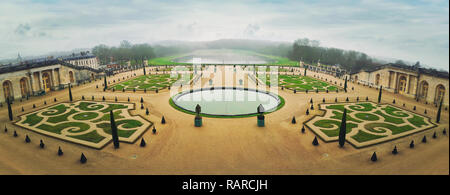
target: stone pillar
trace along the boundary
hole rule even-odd
[[[61,85],[61,77],[60,70],[58,67],[57,75],[57,79],[58,85]]]
[[[42,75],[42,71],[37,72],[39,73],[39,80],[38,81],[39,85],[39,89],[42,90],[43,90]]]
[[[390,89],[391,85],[392,81],[391,83],[392,78],[391,80],[392,75],[391,77],[392,73],[393,72],[389,71],[388,78],[388,85],[387,85]]]
[[[50,78],[51,76],[50,80],[52,87],[51,86],[52,90],[55,90],[55,80],[53,70],[52,68],[50,71]]]
[[[15,80],[11,80],[11,81],[13,96],[14,99],[21,99],[22,97],[22,93],[20,84],[20,80],[18,79],[13,79]]]
[[[407,88],[406,93],[409,94],[410,94],[410,83],[412,75],[407,75],[407,83],[406,81],[407,85],[406,83],[407,87],[406,85]]]
[[[398,72],[395,72],[395,78],[394,89],[394,93],[398,93],[397,88],[398,90],[398,79],[399,75]]]
[[[31,90],[31,94],[34,95],[34,90],[35,92],[34,87],[35,83],[34,82],[34,78],[33,73],[28,73],[28,75],[29,85]]]

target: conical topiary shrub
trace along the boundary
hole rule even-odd
[[[16,131],[14,130],[13,136],[16,137],[18,137],[18,135]]]
[[[155,134],[156,134],[157,130],[156,130],[155,126],[153,126],[152,133]]]
[[[72,103],[73,99],[71,89],[71,87],[70,82],[68,88],[69,88],[68,92],[69,90],[69,99]]]
[[[129,96],[127,101],[130,102],[130,99]]]
[[[165,117],[164,119],[164,115],[163,117],[162,115],[161,124],[165,124],[166,122]]]
[[[141,109],[144,109],[144,107],[142,103],[141,105]]]
[[[309,109],[306,110],[306,115],[309,115]]]
[[[411,147],[409,148],[414,148],[415,144],[414,145],[414,140],[412,140],[409,146]]]
[[[310,109],[313,110],[314,110],[314,108],[313,104],[311,104]]]
[[[382,86],[380,86],[378,100],[378,104],[381,103],[382,93]]]
[[[435,139],[437,138],[437,136],[436,132],[434,132],[432,138]]]
[[[441,115],[441,111],[443,102],[443,98],[441,98],[441,99],[438,110],[436,118],[436,123],[439,123],[440,121]]]
[[[144,102],[142,97],[141,96],[140,103],[143,103]]]
[[[305,128],[303,124],[301,131],[303,133],[305,133]]]
[[[8,112],[9,120],[12,121],[13,119],[13,114],[11,106],[11,103],[8,96],[6,99],[8,108]]]
[[[319,144],[318,139],[317,141],[317,137],[315,137],[312,143],[314,146],[318,146]]]
[[[346,139],[346,121],[347,111],[344,107],[343,115],[342,116],[341,123],[339,131],[339,137],[338,139],[340,148],[341,147],[343,147],[345,143]]]
[[[378,160],[377,157],[376,152],[374,152],[371,158],[372,163],[373,162],[376,162]]]
[[[85,153],[82,153],[80,158],[80,162],[83,164],[87,162],[87,159],[85,155],[83,154]]]
[[[146,146],[146,142],[145,142],[144,138],[142,138],[140,143],[140,147],[145,147]]]
[[[31,140],[27,134],[25,140],[26,143],[30,143],[31,141]]]
[[[296,123],[295,115],[292,119],[291,123],[293,124],[297,124]]]
[[[146,110],[146,115],[149,115],[149,111],[147,107]]]
[[[7,133],[8,131],[7,127],[6,126],[5,124],[4,132]]]
[[[325,103],[325,98],[323,98],[322,102]]]
[[[114,148],[116,149],[120,147],[118,132],[118,130],[115,122],[114,115],[112,110],[110,110],[110,120],[111,132]]]
[[[425,135],[422,140],[422,143],[426,143],[427,141],[427,139]]]

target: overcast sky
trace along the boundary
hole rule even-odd
[[[210,0],[205,1],[169,0],[160,1],[140,0],[114,0],[102,1],[80,0],[0,0],[0,59],[17,57],[19,51],[22,56],[39,55],[56,51],[69,51],[76,48],[90,48],[99,44],[118,45],[121,40],[128,40],[134,43],[150,43],[163,40],[205,41],[226,38],[260,39],[292,42],[300,37],[319,40],[323,46],[362,51],[372,56],[418,61],[438,69],[449,70],[449,0],[302,0],[290,1],[278,0],[220,1]]]

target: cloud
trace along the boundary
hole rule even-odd
[[[244,31],[244,37],[252,38],[256,35],[254,34],[260,30],[260,26],[257,24],[248,24]]]
[[[31,29],[31,28],[29,24],[19,24],[15,30],[14,31],[15,34],[22,36],[26,36]]]
[[[319,40],[325,46],[362,51],[370,55],[403,59],[409,61],[420,61],[431,66],[448,70],[449,60],[449,23],[448,0],[400,0],[396,1],[384,0],[342,0],[338,1],[320,0],[256,0],[240,1],[236,0],[224,1],[215,0],[207,1],[172,0],[167,1],[157,0],[117,0],[113,1],[101,0],[97,1],[81,0],[76,1],[62,0],[6,0],[0,2],[0,58],[14,58],[18,52],[24,55],[36,55],[52,51],[92,47],[98,44],[118,45],[121,40],[128,40],[134,43],[153,42],[164,40],[178,40],[201,41],[229,38],[267,39],[277,41],[293,41],[303,37]]]

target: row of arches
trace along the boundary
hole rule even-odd
[[[420,99],[427,100],[429,96],[429,85],[427,81],[421,81],[418,87],[417,98]],[[435,103],[440,101],[444,97],[445,93],[446,90],[444,85],[440,84],[438,84],[434,90],[434,99],[433,99]],[[407,79],[404,75],[400,76],[398,82],[397,91],[402,94],[406,92],[407,88]],[[376,74],[375,77],[375,85],[379,87],[381,79],[381,74]],[[359,76],[355,75],[354,79],[357,83],[358,79],[358,77]]]
[[[429,85],[427,81],[421,81],[419,85],[419,88],[417,96],[420,99],[424,99],[425,101],[428,97],[429,91]],[[435,95],[434,100],[434,102],[439,102],[443,97],[444,99],[445,92],[445,88],[442,84],[438,84],[434,90]]]
[[[29,78],[25,77],[24,77],[19,80],[20,92],[20,96],[25,97],[31,95],[32,90],[31,89],[30,82]],[[11,81],[9,80],[5,80],[2,84],[3,92],[6,101],[7,98],[11,99],[14,99],[14,95],[13,85]],[[46,72],[42,73],[42,81],[38,81],[42,82],[42,86],[44,91],[48,92],[53,86],[51,79],[50,74]],[[72,71],[69,71],[69,79],[70,83],[74,83],[75,81],[74,75]]]

